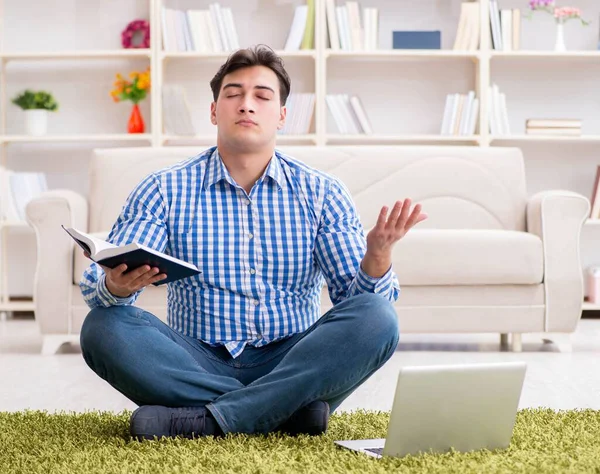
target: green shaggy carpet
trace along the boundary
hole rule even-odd
[[[318,437],[291,437],[275,434],[264,436],[230,435],[223,439],[204,438],[196,440],[176,439],[138,442],[130,439],[128,431],[129,411],[118,414],[93,412],[80,414],[38,412],[0,413],[0,473],[7,473],[149,473],[331,473],[381,473],[388,472],[433,473],[559,473],[600,472],[600,411],[589,410],[556,412],[548,409],[519,411],[510,449],[498,452],[482,451],[464,454],[453,452],[440,455],[427,454],[396,459],[389,458],[380,460],[333,446],[334,439],[385,438],[389,413],[360,411],[332,415],[328,434]]]

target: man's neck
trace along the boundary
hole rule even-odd
[[[233,179],[249,194],[255,182],[261,177],[268,165],[274,153],[274,149],[267,149],[259,151],[245,152],[240,152],[236,150],[232,150],[218,144],[218,151],[226,168]]]

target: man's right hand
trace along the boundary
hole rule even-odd
[[[127,268],[127,264],[122,264],[112,269],[100,264],[106,275],[105,281],[106,286],[110,293],[117,297],[127,297],[141,289],[149,285],[166,278],[166,274],[160,273],[158,268],[145,265],[126,273]],[[90,257],[89,253],[83,251],[86,258]]]

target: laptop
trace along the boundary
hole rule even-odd
[[[335,440],[337,445],[378,458],[385,456],[401,457],[410,454],[447,452],[452,448],[461,453],[485,448],[490,450],[507,448],[510,444],[526,371],[526,363],[522,362],[406,367],[400,370],[386,437],[382,439],[356,440]]]

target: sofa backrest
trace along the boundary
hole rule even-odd
[[[383,205],[391,206],[396,200],[408,197],[422,205],[429,217],[418,228],[525,230],[525,206],[527,197],[523,157],[519,148],[457,146],[277,146],[278,150],[303,161],[309,165],[339,177],[349,189],[357,206],[363,224],[367,230],[375,224],[379,211]],[[129,193],[149,173],[198,154],[207,147],[174,146],[170,147],[143,147],[100,149],[94,150],[90,172],[90,213],[89,232],[108,231],[114,223]]]

